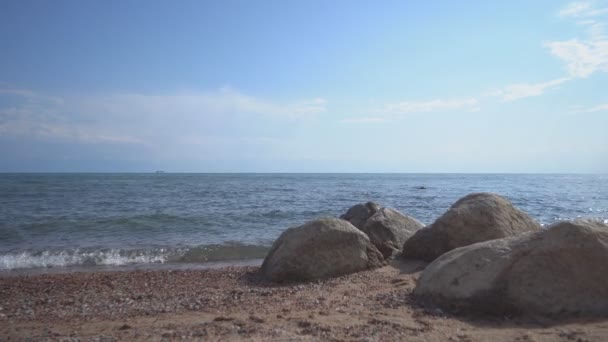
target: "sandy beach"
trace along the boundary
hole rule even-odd
[[[25,275],[0,277],[0,334],[2,340],[101,341],[128,340],[151,341],[172,340],[323,340],[494,341],[602,341],[608,339],[608,320],[573,319],[556,321],[540,317],[483,317],[450,313],[418,302],[410,295],[424,263],[393,261],[389,266],[318,282],[282,285],[267,283],[258,276],[257,267],[231,267],[203,270],[151,270]]]

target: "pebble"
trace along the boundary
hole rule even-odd
[[[256,323],[264,323],[265,321],[264,319],[258,316],[257,316],[252,315],[248,318],[252,321]]]
[[[316,315],[327,316],[334,310],[344,313],[363,302],[369,305],[375,302],[375,297],[367,294],[368,286],[390,281],[370,272],[351,275],[304,285],[279,286],[267,284],[251,275],[258,268],[252,267],[232,268],[228,273],[225,269],[203,270],[106,272],[90,273],[45,274],[0,278],[0,288],[3,297],[0,319],[8,312],[17,324],[34,321],[52,326],[56,323],[67,322],[78,324],[85,322],[111,320],[115,322],[109,329],[120,339],[135,338],[140,324],[129,319],[149,316],[164,319],[188,313],[192,310],[215,315],[205,319],[188,328],[180,327],[152,327],[146,332],[153,341],[162,337],[167,339],[192,338],[195,331],[197,337],[204,340],[214,340],[220,336],[230,339],[232,331],[242,339],[282,338],[294,333],[308,333],[317,338],[334,338],[336,331],[329,337],[323,334],[329,330],[317,324],[325,318]],[[83,340],[112,340],[113,336],[93,334]],[[345,291],[341,284],[357,282],[357,288]],[[69,337],[74,340],[82,338],[80,330]],[[64,334],[58,340],[68,340]],[[171,315],[159,315],[160,311]]]

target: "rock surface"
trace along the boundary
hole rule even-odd
[[[384,259],[381,254],[364,233],[345,220],[329,218],[309,222],[301,226],[287,229],[274,243],[263,263],[261,269],[262,274],[268,279],[276,282],[305,281],[328,278],[378,267],[384,265]]]
[[[477,311],[501,314],[510,313],[528,313],[558,316],[580,315],[587,316],[608,316],[608,231],[608,225],[596,222],[578,221],[556,223],[545,230],[520,236],[483,242],[455,249],[443,255],[430,264],[421,275],[414,292],[417,296],[424,296],[440,303],[468,307]]]
[[[362,229],[369,218],[375,214],[380,208],[379,204],[370,201],[370,202],[358,204],[348,209],[346,213],[340,216],[341,219],[348,221],[357,228]]]
[[[385,258],[389,258],[400,252],[401,248],[405,241],[413,235],[418,229],[425,227],[422,223],[413,218],[406,216],[395,210],[387,208],[382,208],[374,213],[366,222],[361,230],[368,235],[371,241],[382,254]]]
[[[458,200],[440,217],[431,225],[419,230],[404,243],[402,253],[404,257],[431,261],[443,254],[455,248],[469,245],[479,242],[521,235],[528,232],[537,231],[541,228],[539,224],[522,211],[514,207],[507,199],[492,193],[472,193]]]

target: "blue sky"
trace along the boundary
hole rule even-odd
[[[0,5],[0,171],[94,171],[263,172],[608,172],[608,2],[510,1],[187,1],[4,1]]]

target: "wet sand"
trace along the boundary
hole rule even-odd
[[[410,295],[424,263],[395,261],[390,266],[319,282],[281,285],[264,282],[257,274],[258,267],[248,266],[185,270],[135,270],[110,272],[18,275],[0,277],[0,340],[18,341],[28,339],[34,340],[103,341],[126,340],[150,341],[171,340],[303,340],[458,341],[608,341],[608,320],[573,319],[556,321],[540,317],[473,317],[463,313],[453,315],[435,307],[422,305]]]

